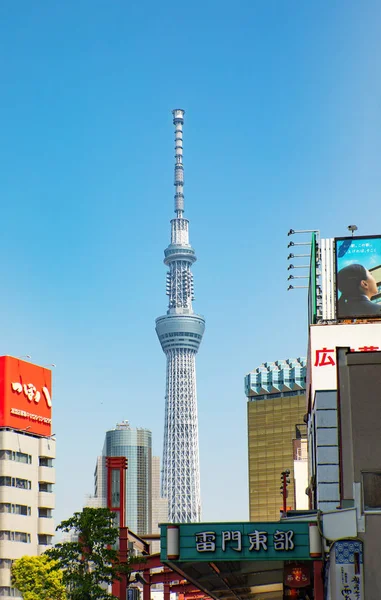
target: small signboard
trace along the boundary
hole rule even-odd
[[[334,543],[330,552],[328,578],[328,599],[333,600],[340,597],[344,600],[364,600],[363,546],[362,542],[357,540],[341,540]]]

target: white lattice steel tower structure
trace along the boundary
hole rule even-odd
[[[192,306],[193,295],[193,276],[190,268],[196,260],[196,255],[189,242],[189,221],[184,218],[184,197],[183,146],[182,142],[184,117],[184,111],[176,108],[173,112],[175,131],[175,218],[171,220],[171,241],[165,252],[164,262],[168,267],[166,288],[169,301],[167,314],[156,319],[156,331],[163,350],[167,358],[166,395],[163,460],[162,496],[168,499],[168,516],[169,522],[183,523],[200,521],[201,515],[199,458],[195,360],[205,328],[205,321],[201,316],[194,314]]]

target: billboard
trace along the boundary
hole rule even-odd
[[[52,411],[51,390],[51,370],[10,356],[1,356],[0,361],[0,427],[8,427],[43,436],[51,436],[51,415]]]
[[[338,319],[375,318],[381,318],[381,236],[366,236],[362,237],[351,237],[335,238],[335,264],[336,286],[336,315]]]
[[[310,327],[307,384],[307,389],[311,388],[312,398],[312,402],[314,402],[314,395],[317,390],[337,390],[337,384],[336,347],[348,347],[353,351],[360,352],[381,351],[381,322],[377,323],[362,323],[326,325],[316,325]]]

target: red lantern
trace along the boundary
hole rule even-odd
[[[300,588],[309,586],[311,580],[309,567],[304,565],[299,565],[293,566],[289,565],[284,567],[284,583],[287,587],[292,588]]]

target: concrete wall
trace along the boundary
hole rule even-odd
[[[337,392],[328,390],[316,392],[315,399],[310,419],[309,433],[312,444],[313,450],[310,454],[310,475],[314,478],[315,482],[316,503],[315,508],[325,511],[335,510],[338,506],[340,501],[339,486],[339,463],[338,440]]]

